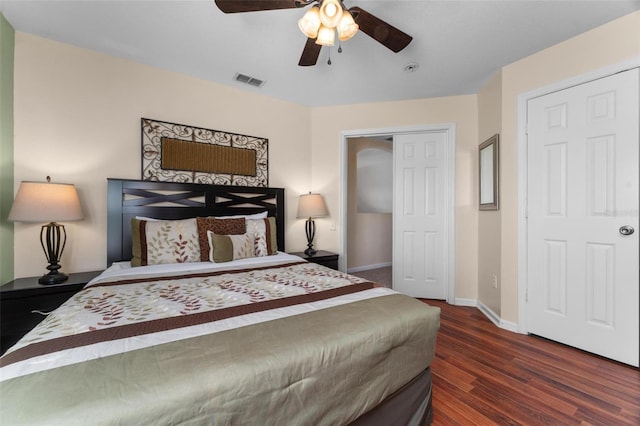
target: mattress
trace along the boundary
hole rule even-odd
[[[85,424],[88,418],[95,424],[349,424],[369,412],[428,368],[434,355],[440,310],[370,282],[282,253],[275,255],[216,264],[210,262],[132,267],[127,263],[116,263],[50,315],[0,359],[0,421],[4,424]]]

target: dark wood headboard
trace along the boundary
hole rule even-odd
[[[143,181],[108,178],[107,267],[114,262],[132,260],[131,219],[138,216],[169,220],[183,219],[197,217],[253,214],[265,211],[276,220],[278,251],[285,251],[284,188],[272,188],[214,185],[202,184]]]

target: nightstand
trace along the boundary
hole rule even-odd
[[[83,288],[91,280],[103,271],[86,272],[69,274],[68,280],[60,284],[44,285],[38,283],[38,277],[19,278],[0,286],[0,352],[3,353],[46,317],[33,311],[48,313],[55,309]]]
[[[338,270],[338,261],[339,255],[328,251],[318,250],[316,254],[312,256],[307,256],[304,252],[300,252],[288,253],[293,255],[298,256],[310,262],[316,263],[333,269]]]

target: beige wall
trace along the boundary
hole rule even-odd
[[[478,300],[498,316],[501,312],[501,282],[500,278],[501,266],[501,210],[495,211],[478,211]],[[502,95],[502,73],[498,71],[481,90],[478,94],[478,117],[479,135],[478,144],[495,134],[500,134],[502,117],[501,109]],[[498,174],[499,188],[499,205],[502,192],[500,185],[502,181],[499,170]],[[497,284],[494,288],[494,277],[496,277]]]
[[[517,116],[517,99],[519,95],[538,88],[614,64],[640,57],[640,12],[635,12],[509,65],[502,69],[502,88],[501,191],[502,198],[501,205],[501,316],[504,320],[518,322],[518,271],[517,264],[518,258],[517,221],[518,217]]]
[[[287,249],[292,250],[305,248],[304,222],[296,220],[297,196],[310,188],[310,109],[230,87],[212,83],[26,34],[17,31],[15,49],[15,188],[24,180],[43,180],[49,174],[53,181],[76,183],[85,214],[85,220],[66,224],[68,239],[62,261],[63,271],[74,272],[105,268],[106,258],[106,177],[140,179],[140,118],[144,117],[269,138],[270,185],[287,188]],[[15,277],[32,276],[45,272],[46,262],[39,241],[39,224],[15,224]]]
[[[357,186],[358,182],[357,157],[358,152],[368,148],[375,148],[393,153],[393,147],[392,143],[364,137],[348,138],[348,161],[348,168],[347,191],[348,196],[347,207],[347,270],[392,262],[392,213],[364,213],[358,212],[357,203]]]
[[[332,220],[340,230],[339,206],[341,174],[340,165],[341,143],[341,132],[374,129],[384,129],[436,124],[455,123],[456,127],[455,238],[455,254],[456,298],[476,300],[477,296],[477,237],[478,233],[477,196],[477,173],[476,156],[478,139],[477,110],[477,97],[473,95],[395,102],[390,102],[331,107],[313,108],[312,113],[312,178],[314,189],[324,194],[332,215],[331,220],[318,221],[317,243],[319,247],[335,251],[339,249],[339,232],[328,230]]]

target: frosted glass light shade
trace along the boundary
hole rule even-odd
[[[353,37],[357,33],[359,26],[354,20],[351,14],[347,11],[345,11],[342,16],[340,22],[337,27],[338,37],[340,41],[346,41]]]
[[[298,207],[297,218],[312,218],[323,217],[328,216],[328,210],[324,199],[321,194],[315,194],[309,193],[309,194],[300,195]]]
[[[320,18],[319,7],[315,5],[307,11],[303,17],[298,21],[298,25],[303,34],[309,38],[316,38],[321,24]]]
[[[341,19],[343,14],[343,10],[339,0],[323,0],[320,9],[320,19],[323,25],[330,28],[335,28],[339,23]]]
[[[315,43],[319,45],[326,46],[333,46],[335,42],[335,29],[331,28],[321,25]]]
[[[27,182],[23,181],[20,185],[8,217],[9,221],[20,222],[36,222],[40,223],[47,222],[73,221],[83,219],[83,215],[77,191],[73,184],[67,184],[44,182]]]

